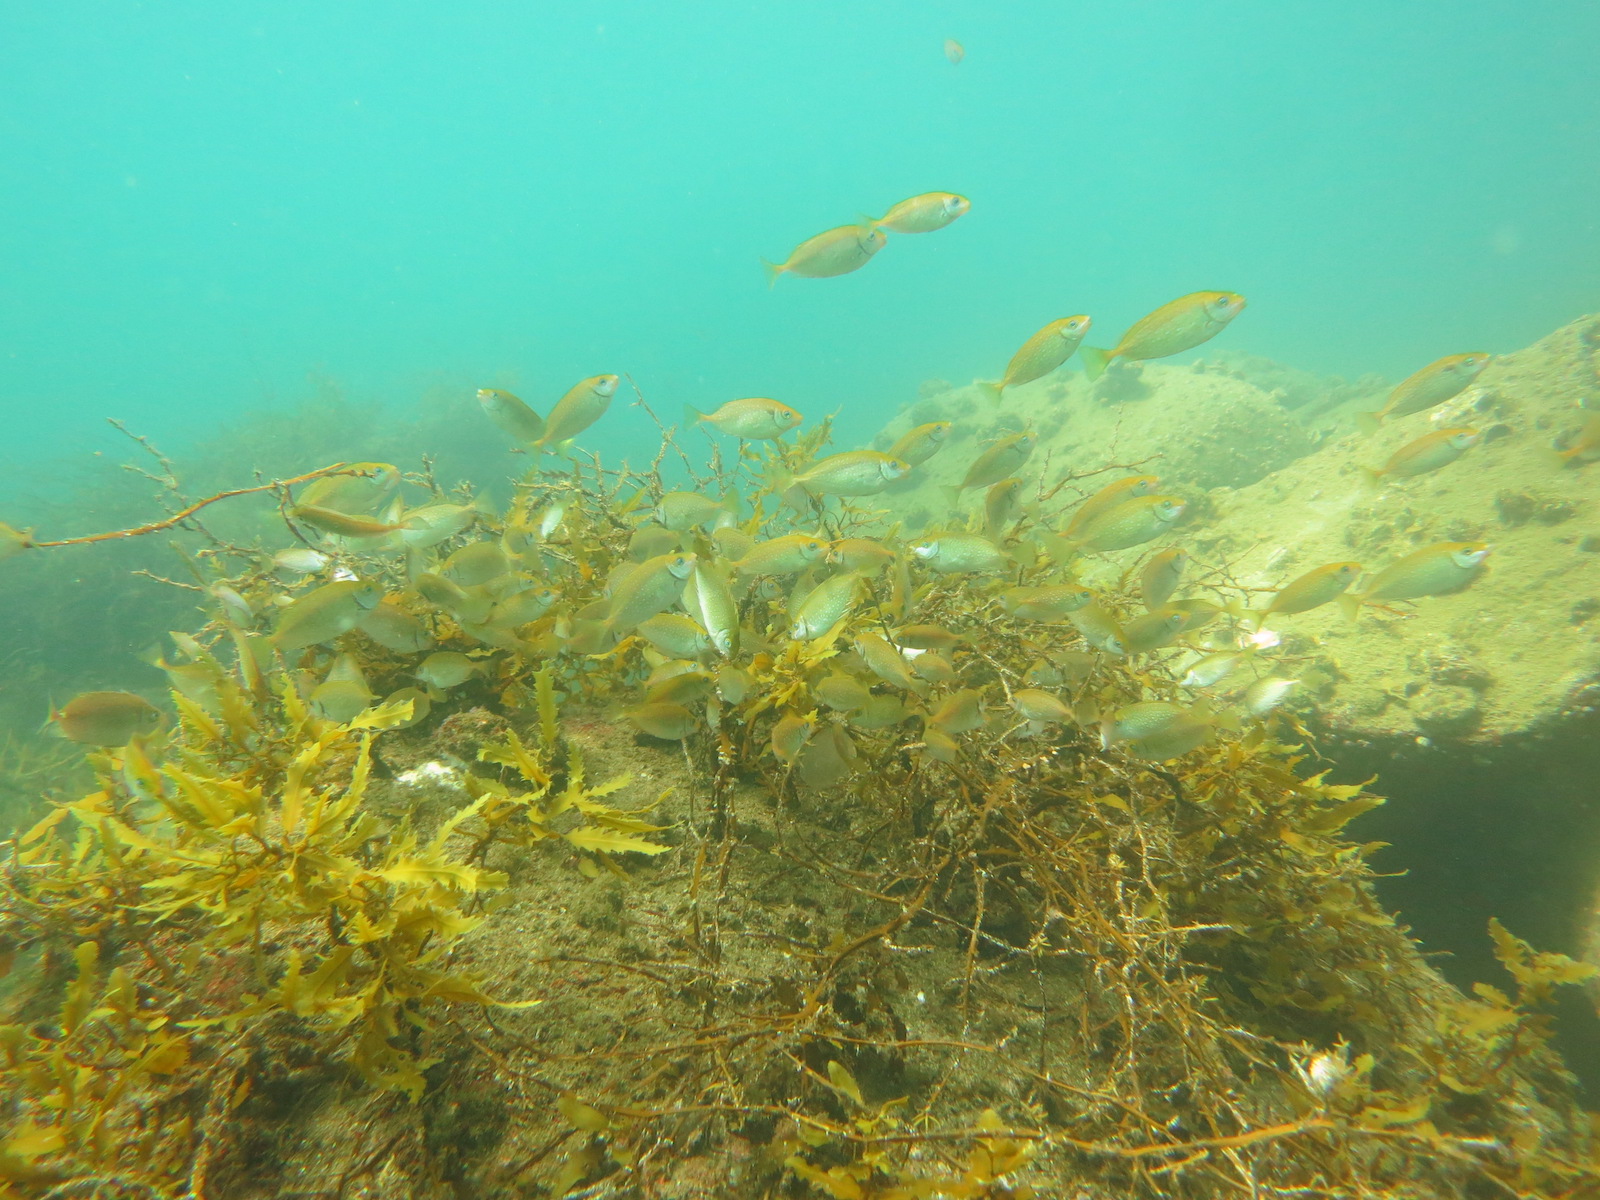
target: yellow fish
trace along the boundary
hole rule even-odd
[[[804,416],[796,410],[776,400],[763,397],[750,397],[728,401],[709,414],[702,413],[690,406],[685,406],[685,417],[689,422],[707,425],[721,433],[745,440],[764,440],[777,438],[802,422]]]
[[[1029,337],[1012,357],[1001,379],[996,381],[979,381],[979,385],[998,401],[1004,390],[1037,380],[1053,372],[1069,359],[1079,347],[1091,325],[1090,317],[1081,314],[1052,321]]]
[[[1233,292],[1208,291],[1192,293],[1169,302],[1135,323],[1112,350],[1107,351],[1085,346],[1080,351],[1090,380],[1098,379],[1112,359],[1147,360],[1178,354],[1211,339],[1223,330],[1246,306],[1245,298]]]
[[[953,193],[931,192],[909,198],[893,205],[882,218],[867,218],[872,228],[900,234],[914,234],[935,231],[947,226],[970,210],[970,200]]]
[[[1354,620],[1363,604],[1454,593],[1468,587],[1484,570],[1484,561],[1490,553],[1489,545],[1482,542],[1441,542],[1425,546],[1397,560],[1379,573],[1360,595],[1346,593],[1338,599],[1347,616]]]
[[[541,448],[548,448],[571,439],[591,426],[605,413],[620,383],[619,375],[607,374],[587,378],[572,387],[553,408],[546,423],[543,435],[532,444]]]
[[[62,708],[51,713],[50,719],[61,736],[77,743],[98,746],[124,746],[135,736],[153,732],[161,722],[161,711],[141,696],[121,691],[85,692],[74,697]]]
[[[545,434],[545,424],[542,418],[522,400],[508,391],[490,388],[478,389],[477,398],[485,414],[504,432],[520,445],[529,445],[535,443]]]
[[[1361,414],[1357,418],[1359,426],[1367,433],[1375,431],[1384,420],[1427,410],[1456,396],[1475,380],[1490,362],[1490,355],[1481,351],[1444,357],[1418,370],[1394,388],[1384,406],[1378,412]]]
[[[21,531],[4,523],[0,523],[0,561],[10,557],[34,546],[31,531]]]
[[[769,288],[785,273],[811,278],[832,277],[852,272],[864,266],[886,243],[887,235],[880,229],[862,225],[845,225],[825,231],[807,240],[796,247],[782,264],[775,264],[763,259],[762,263],[768,275]]]
[[[1069,519],[1064,532],[1069,536],[1099,515],[1127,500],[1148,496],[1156,492],[1160,483],[1159,475],[1142,475],[1125,477],[1105,486],[1084,500]]]
[[[1447,428],[1433,431],[1405,444],[1395,451],[1382,468],[1361,468],[1371,482],[1378,483],[1385,477],[1410,478],[1439,469],[1453,462],[1479,441],[1481,436],[1478,430],[1470,428]]]

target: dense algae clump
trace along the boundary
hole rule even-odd
[[[15,957],[3,1030],[8,1117],[0,1171],[14,1195],[452,1195],[1205,1196],[1278,1192],[1396,1196],[1571,1195],[1597,1186],[1587,1119],[1546,1039],[1549,989],[1589,970],[1492,931],[1518,991],[1462,995],[1441,982],[1372,897],[1364,847],[1342,831],[1379,798],[1303,771],[1302,729],[1290,715],[1196,710],[1177,688],[1178,648],[1125,652],[1072,611],[1041,620],[1009,615],[1003,589],[1071,581],[1045,540],[1082,498],[1070,481],[1000,524],[1004,571],[931,566],[969,540],[903,547],[873,499],[796,495],[796,481],[824,477],[826,425],[796,444],[715,459],[694,490],[743,498],[734,513],[686,520],[659,472],[544,463],[503,513],[441,494],[412,509],[471,508],[419,559],[415,524],[361,540],[319,542],[333,570],[382,584],[382,625],[353,609],[307,643],[273,633],[327,575],[291,586],[258,550],[212,581],[236,596],[171,665],[176,731],[92,754],[96,790],[55,807],[10,847],[3,932]],[[1132,571],[1092,602],[1123,633],[1143,617]],[[736,570],[776,561],[762,543],[799,533],[832,544],[835,564],[796,548],[794,570]],[[1116,730],[1160,703],[1182,714],[1184,740]],[[415,685],[422,662],[440,652],[471,660],[450,687]],[[328,682],[361,683],[362,707],[346,721],[325,716]],[[1180,613],[1233,622],[1218,590]]]

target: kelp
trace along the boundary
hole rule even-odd
[[[1589,1131],[1549,1040],[1552,990],[1587,979],[1589,968],[1490,930],[1514,986],[1461,995],[1433,974],[1372,892],[1369,852],[1346,828],[1383,799],[1366,784],[1330,783],[1293,714],[1218,720],[1182,751],[1143,755],[1106,734],[1107,718],[1135,702],[1180,702],[1174,651],[1125,656],[1090,648],[1072,625],[1006,616],[999,589],[1062,580],[1033,537],[1068,504],[1059,484],[1006,532],[1006,578],[916,575],[875,499],[791,511],[779,492],[825,448],[826,424],[785,446],[748,446],[691,478],[699,492],[742,497],[733,529],[664,531],[645,516],[669,489],[660,469],[609,469],[592,457],[518,481],[512,505],[432,547],[440,557],[498,537],[512,576],[500,591],[416,587],[422,563],[392,550],[336,547],[339,569],[378,582],[435,647],[475,656],[482,670],[446,695],[408,686],[420,658],[351,632],[282,660],[264,626],[224,614],[182,637],[172,737],[93,754],[96,790],[53,809],[17,841],[5,870],[4,934],[19,956],[12,1022],[0,1029],[13,1131],[0,1147],[0,1175],[14,1188],[203,1197],[214,1177],[245,1187],[229,1128],[249,1116],[252,1096],[311,1059],[425,1114],[453,1068],[506,1089],[507,1142],[457,1168],[462,1194],[516,1196],[677,1186],[660,1172],[744,1146],[748,1160],[696,1194],[906,1200],[913,1197],[1576,1196],[1600,1189]],[[796,637],[792,615],[827,567],[730,591],[739,628],[696,660],[670,660],[630,629],[605,629],[613,581],[667,547],[722,572],[730,545],[816,525],[832,540],[876,536],[893,561],[854,580],[852,601],[832,627]],[[633,757],[684,785],[631,808],[618,798],[648,772],[589,771],[621,706],[665,683],[691,721],[678,748],[647,741]],[[382,754],[399,739],[460,785],[445,804],[380,805]],[[319,719],[303,695],[339,655],[388,696],[342,725]],[[219,579],[259,615],[294,591],[250,552],[247,567]],[[556,595],[533,619],[496,628],[487,612],[533,582]],[[1036,727],[1011,704],[1018,691],[1046,687],[1072,719]],[[524,965],[514,978],[469,970],[460,960],[485,945]],[[539,932],[505,929],[496,912],[521,899],[539,914]],[[1125,585],[1096,598],[1119,621],[1139,612]],[[1198,604],[1227,620],[1223,587]]]

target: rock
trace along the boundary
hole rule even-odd
[[[1424,688],[1411,703],[1410,710],[1414,723],[1420,731],[1432,738],[1456,739],[1465,737],[1475,731],[1482,722],[1479,694],[1468,687],[1453,685],[1431,685]]]

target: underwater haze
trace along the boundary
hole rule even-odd
[[[13,465],[115,446],[102,418],[119,417],[171,449],[253,411],[291,410],[318,377],[406,412],[424,393],[506,385],[543,410],[577,378],[625,371],[666,419],[746,394],[772,395],[815,415],[839,408],[842,443],[874,431],[929,378],[994,377],[1025,333],[1054,317],[1088,311],[1103,343],[1160,302],[1195,289],[1226,288],[1249,296],[1251,309],[1220,344],[1323,372],[1398,378],[1447,352],[1514,349],[1597,303],[1600,233],[1594,219],[1600,120],[1592,74],[1600,5],[1356,3],[844,4],[212,3],[65,2],[0,7],[0,183],[9,199],[0,229],[0,389]],[[769,293],[759,267],[817,231],[937,188],[970,196],[972,213],[938,237],[897,239],[867,269],[833,280],[783,278]],[[599,429],[609,445],[649,456],[655,435],[619,403]],[[947,61],[945,38],[965,46],[964,61]]]

